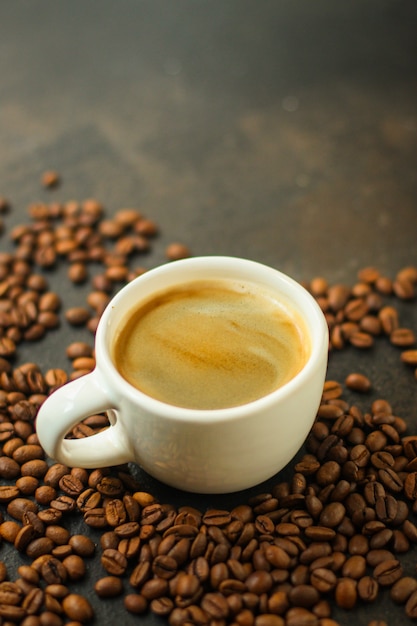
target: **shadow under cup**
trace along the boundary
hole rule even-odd
[[[107,311],[99,328],[96,348],[98,365],[102,369],[111,362],[113,382],[118,388],[118,406],[113,413],[113,420],[121,421],[129,442],[131,458],[157,479],[180,489],[202,493],[235,491],[251,487],[273,476],[288,463],[302,445],[314,421],[321,397],[327,364],[328,348],[328,328],[322,312],[314,299],[303,287],[285,275],[273,269],[251,261],[224,257],[201,257],[170,263],[142,276],[120,292]],[[237,406],[215,409],[200,409],[176,406],[151,397],[130,384],[119,372],[114,362],[114,341],[119,330],[139,304],[153,297],[156,292],[163,292],[175,286],[207,280],[254,282],[259,288],[278,293],[301,319],[308,337],[308,355],[302,369],[283,386],[253,401]]]

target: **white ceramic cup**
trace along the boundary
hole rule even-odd
[[[135,462],[151,475],[163,482],[182,490],[204,493],[223,493],[246,489],[272,477],[290,461],[302,445],[314,421],[322,394],[328,358],[328,327],[322,312],[313,297],[299,284],[279,271],[253,261],[229,257],[212,256],[192,258],[171,262],[145,273],[122,288],[110,302],[102,316],[96,332],[96,367],[92,372],[61,387],[44,402],[37,417],[36,427],[40,443],[51,458],[72,467],[94,468]],[[169,405],[146,395],[131,385],[119,374],[111,358],[111,347],[115,332],[130,310],[157,292],[176,285],[192,281],[217,278],[250,281],[282,295],[303,318],[311,343],[311,353],[304,367],[292,380],[266,396],[242,406],[212,410],[197,410]],[[107,410],[111,426],[104,431],[84,439],[64,439],[69,430],[86,417]]]

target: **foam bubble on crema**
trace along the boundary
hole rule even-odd
[[[269,292],[249,283],[236,283],[224,280],[194,282],[168,290],[154,297],[131,313],[115,341],[114,358],[120,373],[133,385],[148,395],[173,405],[201,409],[215,409],[241,405],[259,398],[273,391],[287,382],[301,370],[308,357],[310,347],[306,331],[298,315]]]

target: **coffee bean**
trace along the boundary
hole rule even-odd
[[[345,383],[348,388],[359,392],[364,393],[369,391],[371,387],[371,382],[368,377],[363,374],[357,373],[350,373],[345,380]]]
[[[103,476],[99,481],[96,486],[97,491],[104,496],[111,498],[116,498],[123,494],[123,485],[120,479],[112,476]]]
[[[62,516],[62,512],[56,509],[48,508],[49,509],[44,509],[38,512],[38,519],[47,524],[52,524],[59,523]]]
[[[163,597],[167,594],[168,590],[168,583],[165,579],[159,578],[153,578],[148,580],[142,585],[141,590],[141,594],[149,601],[158,598]]]
[[[124,596],[124,605],[126,609],[131,613],[136,614],[142,614],[147,610],[148,604],[147,600],[143,596],[139,594],[132,593]]]
[[[62,600],[62,607],[67,617],[72,620],[81,622],[83,624],[87,623],[93,620],[94,616],[94,611],[87,598],[75,593],[70,593]]]
[[[109,548],[103,551],[101,558],[101,562],[104,568],[110,575],[114,575],[118,576],[123,575],[126,570],[127,566],[127,560],[121,553],[114,549]]]
[[[373,577],[366,575],[358,580],[357,589],[358,595],[361,600],[365,602],[374,602],[378,596],[379,586],[377,581]]]
[[[65,558],[63,559],[62,563],[67,571],[69,579],[73,581],[77,581],[82,579],[85,575],[86,571],[86,567],[83,559],[78,555],[74,554],[70,554]]]
[[[176,242],[168,245],[165,250],[165,255],[168,260],[177,260],[189,257],[191,254],[190,250],[187,245],[180,243]]]
[[[300,607],[291,607],[287,612],[285,617],[286,621],[285,622],[286,626],[319,626],[319,619],[314,613],[307,609]]]
[[[15,460],[11,458],[3,455],[0,459],[0,477],[9,480],[19,477],[21,472],[19,463]]]
[[[399,321],[398,314],[397,310],[393,307],[389,306],[384,306],[379,312],[379,318],[381,322],[383,330],[385,334],[390,336],[394,330],[396,330],[399,326]]]
[[[29,499],[16,497],[18,494],[18,492],[9,503],[7,507],[7,513],[12,517],[17,520],[22,521],[24,514],[29,511],[36,513],[38,512],[38,507],[36,503]]]
[[[51,465],[48,470],[44,476],[44,480],[45,484],[57,488],[59,485],[59,481],[64,475],[69,474],[69,468],[62,464],[56,463]]]
[[[402,348],[412,347],[416,342],[416,335],[411,329],[407,328],[396,328],[391,332],[390,337],[390,341],[392,345]]]
[[[349,338],[349,342],[354,346],[360,349],[367,349],[373,346],[374,342],[374,339],[372,335],[366,332],[358,330],[358,331],[352,333]]]
[[[88,321],[91,316],[89,310],[84,307],[79,306],[77,307],[72,307],[67,309],[65,313],[65,317],[68,322],[73,326],[82,326]]]
[[[100,598],[109,598],[118,596],[122,594],[123,590],[123,582],[121,578],[116,576],[106,576],[96,581],[94,586],[94,590]]]
[[[172,557],[167,555],[158,555],[154,560],[152,566],[152,570],[155,575],[161,578],[165,579],[169,579],[176,575],[178,569],[178,565],[176,560]]]
[[[319,521],[321,525],[326,526],[330,528],[334,528],[340,524],[345,514],[346,510],[343,504],[338,502],[334,502],[326,505],[320,515]]]
[[[396,559],[391,559],[377,564],[374,570],[374,576],[377,581],[379,585],[386,586],[390,586],[397,581],[402,577],[403,570],[400,562]]]
[[[335,590],[335,599],[337,604],[340,608],[347,609],[352,609],[356,605],[357,599],[357,582],[350,578],[341,578],[337,584]]]
[[[366,561],[363,555],[355,555],[348,558],[343,565],[342,570],[342,575],[348,578],[352,579],[357,580],[361,578],[365,575],[366,569]]]
[[[411,595],[409,597],[405,605],[405,612],[407,616],[413,619],[417,618],[417,591],[413,591]]]
[[[417,542],[417,528],[415,524],[408,519],[406,519],[403,524],[403,531],[406,536],[410,541],[410,542],[415,543]]]
[[[104,509],[100,507],[96,508],[91,508],[85,511],[84,516],[84,521],[86,525],[95,528],[104,528],[107,526],[107,522]]]

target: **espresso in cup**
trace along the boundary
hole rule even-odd
[[[246,404],[269,394],[284,385],[302,370],[311,352],[310,338],[301,316],[284,298],[269,290],[249,282],[216,279],[195,281],[169,288],[154,295],[126,314],[115,334],[112,349],[113,360],[118,371],[130,384],[150,397],[174,406],[200,410],[222,409]]]

